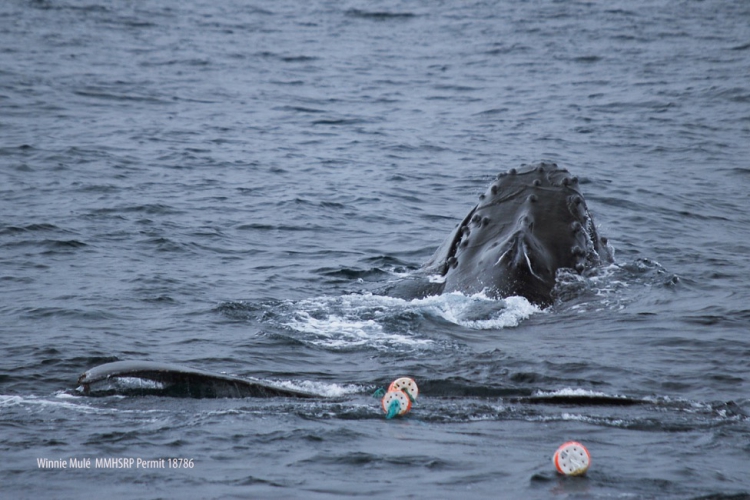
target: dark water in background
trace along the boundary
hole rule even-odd
[[[177,2],[11,0],[0,4],[0,479],[4,498],[80,497],[94,490],[110,498],[215,497],[304,498],[350,497],[487,498],[739,498],[750,493],[750,290],[750,159],[750,3],[714,1],[510,2]],[[410,302],[365,294],[419,267],[468,210],[496,172],[536,159],[553,160],[577,174],[597,222],[616,250],[617,265],[561,289],[566,300],[543,312],[514,297],[506,302],[454,295]],[[120,359],[147,359],[287,383],[329,396],[315,401],[81,397],[74,392],[77,375],[96,364]],[[188,470],[39,470],[36,459],[190,457],[196,465]],[[424,394],[408,418],[386,422],[371,392],[401,374],[415,376]],[[558,478],[549,459],[557,446],[570,438],[587,444],[594,462],[586,478]],[[620,395],[648,400],[637,406],[530,404],[513,399],[534,394]]]

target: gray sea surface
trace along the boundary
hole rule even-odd
[[[248,498],[510,498],[741,499],[750,493],[750,2],[653,0],[606,1],[250,1],[6,0],[0,4],[0,489],[2,498]],[[468,212],[497,173],[538,160],[554,161],[577,176],[599,228],[614,248],[616,263],[585,277],[569,274],[559,283],[559,301],[543,310],[516,296],[502,300],[454,294],[409,301],[376,294],[379,289],[416,271]],[[123,395],[89,397],[76,388],[79,375],[94,366],[116,360],[146,360],[264,380],[314,392],[319,398],[198,399]],[[399,376],[413,376],[422,390],[409,415],[388,421],[372,393]],[[591,470],[583,477],[559,476],[550,460],[559,444],[579,440],[592,454]]]

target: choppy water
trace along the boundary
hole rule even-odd
[[[333,497],[416,498],[744,498],[750,495],[750,290],[750,160],[750,3],[717,1],[505,2],[211,2],[191,1],[9,0],[0,5],[0,477],[4,498],[79,498],[93,491],[110,498],[328,498]],[[553,160],[577,175],[601,230],[616,249],[617,264],[586,280],[572,280],[561,287],[565,300],[542,312],[518,297],[503,302],[454,294],[411,302],[368,293],[418,268],[469,209],[495,173],[537,159]],[[74,390],[79,373],[102,362],[140,358],[280,382],[326,395],[318,400],[198,400],[149,397],[84,398]],[[105,458],[192,458],[192,469],[127,469],[41,470],[36,459]],[[408,417],[387,422],[371,392],[401,374],[415,377],[423,393]],[[584,478],[558,478],[549,460],[558,445],[571,438],[585,443],[592,455],[593,467]],[[644,401],[634,406],[554,404],[554,395],[621,396]]]

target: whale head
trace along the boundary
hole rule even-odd
[[[501,297],[519,295],[536,304],[550,304],[558,270],[569,269],[581,273],[593,266],[612,259],[606,239],[599,236],[578,184],[578,179],[553,163],[540,163],[501,173],[481,196],[480,200],[433,256],[426,266],[427,271],[444,275],[443,292],[460,291],[466,293],[486,292],[491,296]]]

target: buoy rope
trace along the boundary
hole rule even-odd
[[[398,399],[394,399],[389,405],[388,410],[386,415],[386,419],[391,419],[399,415],[401,408],[401,407],[400,403]]]

